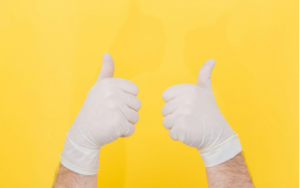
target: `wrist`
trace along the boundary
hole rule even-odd
[[[221,143],[215,146],[202,150],[198,150],[200,154],[205,166],[208,167],[215,166],[231,159],[243,150],[242,149],[241,144],[238,137],[237,138],[238,134],[234,134],[234,135],[230,137]]]
[[[61,155],[61,163],[67,168],[71,170],[80,174],[88,175],[92,175],[97,174],[99,165],[99,160],[100,148],[98,149],[92,149],[80,146],[73,141],[67,136],[62,154]]]
[[[60,164],[59,168],[55,182],[53,186],[53,188],[66,188],[66,186],[69,187],[77,187],[92,188],[96,188],[97,186],[97,175],[83,175],[75,172],[65,167],[64,165]]]
[[[235,187],[252,188],[254,187],[250,176],[244,159],[242,154],[241,152],[236,155],[236,156],[229,160],[221,164],[215,166],[209,167],[206,168],[207,177],[208,181],[209,187],[212,188],[224,187],[224,185],[228,185],[228,187]]]

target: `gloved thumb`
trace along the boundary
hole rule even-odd
[[[103,60],[102,65],[99,76],[98,77],[97,82],[103,79],[108,78],[112,78],[114,74],[114,63],[112,58],[110,54],[106,53],[103,56]]]
[[[202,67],[200,69],[198,74],[197,85],[204,88],[210,88],[211,86],[211,78],[210,80],[211,76],[212,70],[216,63],[215,60],[211,59],[207,61],[202,65]]]

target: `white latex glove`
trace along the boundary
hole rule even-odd
[[[173,86],[164,91],[163,96],[164,101],[167,102],[162,109],[162,113],[165,117],[163,121],[163,124],[165,128],[169,129],[169,135],[174,140],[178,140],[187,145],[198,149],[206,167],[214,166],[224,162],[232,158],[242,150],[239,140],[236,133],[232,129],[223,116],[220,111],[215,100],[211,86],[211,81],[210,79],[212,70],[215,64],[215,60],[208,60],[201,68],[199,72],[197,85],[191,84],[182,84]]]
[[[81,174],[90,175],[96,174],[98,172],[99,162],[99,156],[100,148],[104,145],[114,141],[119,137],[126,137],[132,135],[135,130],[134,124],[138,122],[139,116],[137,112],[141,106],[141,102],[136,96],[138,93],[138,87],[133,83],[127,80],[119,78],[113,78],[114,68],[113,60],[109,54],[104,54],[102,67],[97,81],[93,87],[91,88],[81,109],[69,131],[67,137],[61,157],[61,162],[63,165],[71,170]]]

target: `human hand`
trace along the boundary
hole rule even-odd
[[[113,141],[120,137],[127,137],[133,134],[135,130],[134,124],[136,124],[139,118],[138,110],[141,108],[141,102],[136,96],[138,93],[138,87],[133,82],[119,78],[113,78],[114,68],[114,64],[113,60],[109,54],[104,54],[102,67],[98,78],[94,86],[90,90],[82,107],[68,133],[65,143],[64,149],[61,155],[61,163],[66,167],[78,173],[88,175],[92,175],[98,173],[100,147]]]
[[[208,60],[201,68],[198,76],[197,85],[191,84],[182,84],[173,86],[164,91],[163,96],[164,101],[167,102],[162,109],[162,113],[165,117],[163,121],[164,128],[169,129],[169,136],[174,140],[178,140],[187,145],[198,149],[206,167],[214,166],[232,158],[242,150],[239,140],[236,133],[232,129],[223,116],[220,111],[215,100],[211,86],[211,74],[212,70],[215,65],[215,60]]]

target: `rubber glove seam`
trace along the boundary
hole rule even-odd
[[[93,170],[86,169],[79,167],[75,165],[74,165],[65,159],[61,156],[61,159],[65,160],[63,161],[65,162],[72,166],[81,170],[83,170],[91,172],[95,172],[99,171],[99,169]]]
[[[203,152],[209,151],[214,149],[222,145],[231,139],[238,136],[238,135],[236,132],[235,134],[231,136],[219,144],[211,148],[204,149],[202,150],[198,149],[198,151]]]

